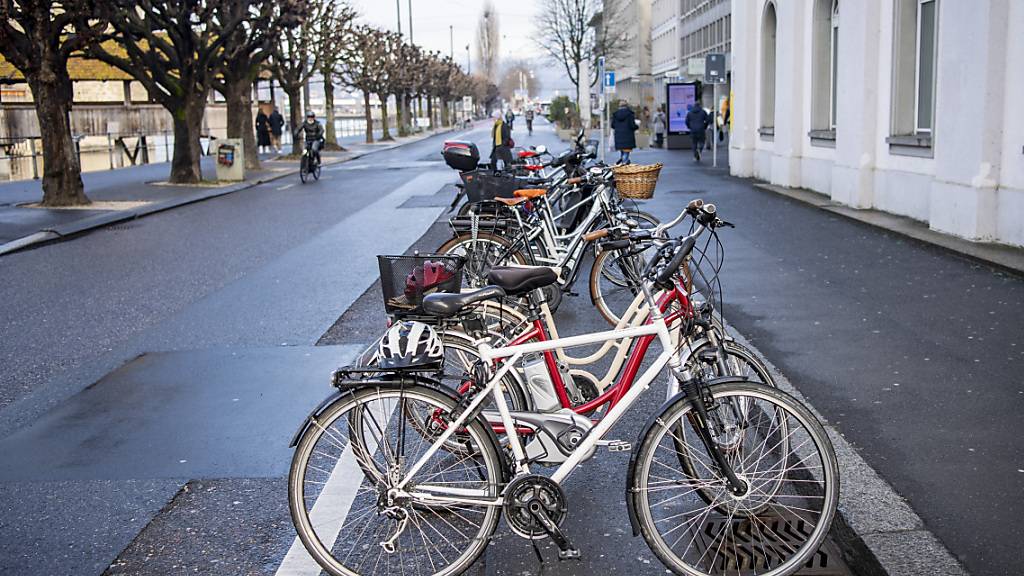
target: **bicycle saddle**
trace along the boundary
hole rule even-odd
[[[514,195],[515,197],[531,199],[539,197],[544,195],[547,193],[547,189],[541,188],[527,188],[523,189],[515,190]]]
[[[434,293],[427,295],[423,298],[422,307],[423,312],[431,316],[443,318],[454,316],[466,307],[485,300],[504,297],[506,293],[500,286],[487,286],[477,290],[455,294],[447,293]]]
[[[517,296],[527,293],[532,290],[553,284],[558,280],[558,276],[554,269],[544,266],[510,267],[495,266],[491,268],[487,280],[491,284],[502,288],[507,295]]]

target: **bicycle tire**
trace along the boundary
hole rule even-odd
[[[666,437],[675,426],[685,420],[691,427],[693,406],[689,398],[681,397],[666,406],[641,440],[629,492],[641,533],[656,556],[673,572],[690,576],[704,576],[722,573],[744,576],[743,568],[761,576],[785,576],[794,573],[804,566],[825,539],[838,505],[840,479],[837,460],[827,433],[809,410],[790,396],[771,386],[742,382],[711,384],[708,390],[713,406],[731,405],[742,399],[754,406],[759,415],[765,414],[763,405],[769,406],[769,412],[782,413],[789,424],[785,436],[792,437],[791,429],[804,431],[798,436],[800,450],[785,450],[779,456],[781,462],[763,462],[775,449],[777,431],[770,427],[764,434],[764,446],[752,448],[758,459],[752,462],[741,453],[727,457],[747,490],[741,497],[728,493],[724,477],[713,478],[717,466],[706,465],[704,474],[699,475],[680,471],[679,478],[655,479],[675,469],[659,460]],[[770,494],[759,492],[760,481],[777,472],[786,482],[791,475],[793,487]],[[712,504],[691,496],[696,486],[716,487],[718,494]],[[738,558],[737,548],[742,548],[744,557],[750,559],[750,565],[741,567],[729,563],[729,553]],[[814,522],[803,517],[799,511],[815,513],[806,502],[819,502],[820,513]],[[716,501],[729,508],[730,514],[723,520],[714,514]],[[696,505],[696,511],[665,515],[675,508]],[[682,552],[675,550],[687,533],[692,535]],[[672,543],[667,542],[673,532],[686,527]],[[788,557],[775,543],[784,544],[793,553]],[[768,508],[778,516],[765,514]],[[759,428],[748,435],[755,438]],[[720,560],[723,570],[716,570]],[[727,538],[733,541],[726,547]]]
[[[371,402],[388,402],[417,401],[429,404],[449,413],[455,408],[455,401],[445,393],[424,386],[412,385],[402,389],[364,388],[345,395],[327,407],[317,418],[316,423],[304,432],[297,445],[289,473],[288,489],[289,507],[299,539],[315,561],[332,576],[357,576],[367,556],[384,549],[389,562],[398,562],[404,567],[408,562],[429,561],[423,568],[438,576],[448,576],[461,573],[480,557],[497,526],[501,511],[499,506],[460,504],[458,509],[432,502],[417,503],[414,499],[405,505],[406,515],[413,519],[413,528],[390,528],[388,514],[372,513],[380,504],[376,484],[384,480],[380,477],[345,478],[353,495],[329,546],[324,544],[322,536],[331,538],[331,530],[316,522],[326,532],[322,535],[315,530],[312,516],[317,516],[315,504],[308,501],[311,492],[317,499],[329,491],[327,486],[337,466],[349,466],[341,473],[346,475],[359,474],[361,470],[343,461],[351,441],[344,447],[335,425],[351,411],[373,410]],[[487,424],[479,416],[466,424],[467,444],[477,450],[471,457],[462,456],[462,460],[479,459],[463,482],[446,482],[450,468],[443,468],[437,473],[432,467],[416,477],[429,480],[443,473],[441,484],[481,485],[488,498],[497,497],[500,491],[503,473],[501,453]],[[473,522],[465,518],[471,506],[479,507],[480,521],[469,538],[455,528],[466,540],[465,549],[450,562],[438,569],[432,552],[443,553],[424,537],[419,522],[427,523],[427,513],[449,525]],[[358,546],[374,521],[383,523],[384,534],[395,533],[396,548],[411,551],[398,557],[374,540],[381,527],[373,531],[367,544]],[[309,463],[315,452],[320,459],[325,449],[341,453],[336,464],[328,471]],[[345,550],[336,551],[339,537],[345,543],[354,537],[351,548],[343,559],[338,558]],[[392,449],[386,441],[378,440],[378,452]],[[435,455],[441,454],[439,467],[448,465],[443,447]],[[310,473],[316,478],[325,478],[323,482],[308,479]],[[421,539],[423,553],[415,554]],[[344,527],[355,516],[348,530]],[[447,544],[459,550],[449,539]],[[381,437],[388,431],[385,424]],[[364,490],[361,501],[358,490]],[[337,507],[337,499],[329,503]],[[359,531],[360,522],[366,525]],[[370,488],[362,488],[369,481]],[[353,552],[357,557],[350,561]],[[358,559],[360,564],[351,566]]]
[[[300,180],[303,184],[306,182],[308,170],[308,156],[303,155],[300,160],[300,167],[299,172]]]

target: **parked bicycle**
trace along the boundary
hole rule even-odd
[[[714,379],[686,364],[670,326],[707,324],[705,307],[692,299],[684,268],[700,238],[725,226],[712,205],[690,205],[696,224],[689,235],[661,242],[642,272],[640,292],[648,313],[646,322],[592,334],[496,345],[484,338],[474,342],[477,357],[462,393],[441,387],[435,378],[443,369],[445,346],[433,326],[406,320],[394,323],[373,352],[375,360],[335,372],[336,393],[313,411],[293,440],[296,449],[289,477],[289,504],[299,538],[318,564],[331,574],[458,574],[482,555],[503,511],[511,531],[527,539],[552,538],[562,559],[581,555],[561,527],[570,507],[561,484],[601,446],[614,450],[632,449],[632,442],[605,439],[606,434],[662,372],[668,375],[670,398],[648,422],[637,443],[627,474],[627,505],[634,535],[641,535],[666,567],[679,574],[793,574],[807,562],[827,535],[839,498],[838,464],[827,436],[815,417],[796,400],[773,387],[730,376]],[[544,356],[549,375],[559,369],[547,360],[552,350],[635,338],[614,395],[596,421],[565,407],[547,412],[513,409],[506,400],[505,377],[537,354]],[[438,292],[422,297],[421,312],[440,319],[455,318],[485,303],[516,293],[529,294],[557,280],[550,268],[532,267],[507,274],[503,281],[468,292]],[[663,350],[641,374],[645,356],[655,339]],[[541,466],[554,468],[552,475],[535,473]]]

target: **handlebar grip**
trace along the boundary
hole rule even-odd
[[[583,178],[581,177],[574,177],[566,180],[566,184],[571,185],[575,185],[583,182]]]
[[[691,210],[693,209],[700,208],[704,204],[703,200],[698,198],[699,199],[694,199],[689,202],[687,206],[687,210]]]
[[[590,242],[606,237],[609,233],[608,229],[598,229],[600,230],[593,231],[583,235],[582,238],[586,241]]]
[[[683,241],[670,262],[660,273],[654,282],[663,288],[667,286],[670,287],[673,274],[680,268],[684,260],[690,253],[695,245],[696,239],[692,236],[687,236]]]
[[[602,250],[621,250],[629,247],[632,243],[627,239],[621,239],[619,240],[613,240],[602,242],[600,246]]]

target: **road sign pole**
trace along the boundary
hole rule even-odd
[[[599,104],[601,107],[601,120],[599,142],[599,160],[603,163],[605,160],[605,153],[606,143],[605,139],[606,127],[606,113],[607,109],[606,94],[605,61],[605,57],[599,57],[598,62],[599,94]]]
[[[713,129],[712,134],[713,160],[713,167],[717,168],[717,151],[718,147],[717,140],[717,129],[718,131],[717,122],[718,107],[717,92],[717,82],[713,86],[713,98],[712,125]]]

